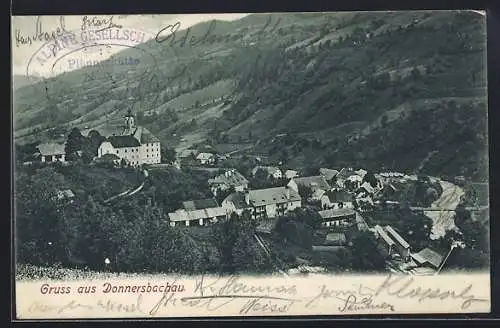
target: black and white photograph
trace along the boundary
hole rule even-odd
[[[473,10],[429,11],[412,11],[215,14],[12,16],[13,164],[16,282],[67,281],[176,275],[184,277],[272,277],[278,280],[323,276],[375,275],[409,279],[450,274],[486,273],[489,277],[489,189],[486,12]],[[70,293],[68,288],[50,284],[36,290],[39,296]],[[48,306],[32,303],[27,311],[58,314]],[[382,301],[371,298],[357,308],[373,309]],[[355,307],[343,298],[338,310]],[[80,288],[71,293],[90,293],[91,287]],[[246,302],[240,314],[257,305]],[[391,312],[391,303],[377,308]]]

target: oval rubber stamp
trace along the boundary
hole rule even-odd
[[[155,57],[144,43],[154,38],[153,34],[139,29],[116,26],[103,28],[82,25],[80,30],[69,31],[43,44],[30,58],[26,67],[26,75],[28,79],[41,77],[47,79],[46,90],[47,96],[56,96],[56,93],[67,92],[76,85],[84,86],[94,80],[108,82],[99,85],[99,94],[103,95],[130,79],[137,81],[148,80],[150,76],[154,72],[157,65]],[[79,70],[82,74],[67,74]]]

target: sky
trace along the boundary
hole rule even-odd
[[[26,74],[26,66],[32,56],[45,42],[35,40],[31,45],[25,44],[17,44],[16,39],[16,35],[27,37],[34,35],[37,31],[37,18],[38,20],[39,31],[47,32],[54,31],[61,26],[61,16],[17,16],[13,16],[11,21],[13,34],[11,47],[12,51],[12,60],[13,74],[18,75]],[[113,15],[113,23],[128,28],[138,28],[144,31],[150,32],[150,35],[154,36],[164,27],[179,21],[183,29],[201,22],[214,19],[223,20],[233,20],[241,18],[249,14],[191,14],[175,15],[170,14],[166,15]],[[65,29],[71,31],[77,31],[81,30],[82,23],[84,16],[64,16],[64,20]],[[110,19],[110,15],[101,16],[89,15],[88,17],[94,17],[102,19]],[[115,52],[123,50],[123,48],[117,47],[108,53],[109,57]],[[100,56],[99,60],[107,59]]]

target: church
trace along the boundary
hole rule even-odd
[[[125,117],[125,123],[120,132],[109,137],[104,141],[101,144],[98,149],[98,156],[99,158],[107,154],[113,154],[124,160],[130,165],[135,166],[139,166],[143,164],[157,164],[161,163],[161,157],[160,142],[158,138],[145,128],[140,126],[136,126],[135,118],[130,109]]]

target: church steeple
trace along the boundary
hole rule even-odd
[[[133,114],[131,109],[129,109],[126,116],[125,117],[125,128],[131,131],[135,128],[135,118]]]

